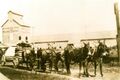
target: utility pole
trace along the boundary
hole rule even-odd
[[[116,19],[117,31],[116,39],[117,43],[118,55],[118,65],[120,65],[120,30],[119,17],[119,13],[118,2],[115,2],[114,5],[114,10],[116,17]]]

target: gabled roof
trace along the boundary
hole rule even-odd
[[[25,25],[22,23],[21,23],[14,19],[11,20],[22,27],[31,27],[26,25]],[[10,11],[7,13],[11,13],[15,15],[22,16],[23,18],[23,15]],[[0,27],[4,27],[4,26],[9,20],[8,18],[3,25]]]
[[[21,24],[14,19],[13,20],[14,22],[19,25],[23,27],[31,27],[26,25]]]
[[[5,22],[1,27],[3,27],[8,21],[7,19]]]
[[[19,25],[23,27],[29,27],[27,28],[31,27],[26,25],[21,24],[14,19],[13,18],[13,22],[14,22]],[[0,27],[2,27],[10,20],[6,20],[5,23]]]
[[[7,13],[11,13],[15,15],[22,16],[23,18],[23,15],[10,11]]]

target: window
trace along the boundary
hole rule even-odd
[[[25,38],[26,42],[28,39],[27,35]]]
[[[21,40],[21,36],[19,36],[19,40]]]
[[[28,43],[28,37],[27,36],[25,37],[26,43]]]

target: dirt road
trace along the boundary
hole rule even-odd
[[[24,70],[11,68],[9,67],[4,67],[0,68],[0,72],[2,73],[10,79],[13,80],[22,80],[20,79],[25,80],[120,80],[120,67],[108,67],[104,66],[103,68],[103,72],[104,76],[102,77],[100,76],[99,69],[97,69],[97,73],[96,77],[79,77],[79,70],[76,68],[72,68],[71,71],[71,75],[68,75],[70,76],[64,74],[66,71],[65,69],[63,73],[63,74],[59,74],[54,72],[50,73],[45,73],[37,72],[37,73],[33,71]],[[93,74],[93,69],[91,69],[89,70],[90,74]],[[6,79],[2,78],[0,80],[8,80],[5,76],[5,78]],[[1,73],[0,76],[2,75],[3,76]]]

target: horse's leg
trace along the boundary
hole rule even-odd
[[[37,63],[37,68],[40,69],[40,58],[38,58]]]
[[[65,60],[66,70],[67,70],[67,74],[71,74],[70,69],[70,62],[67,61],[69,60]]]
[[[50,59],[48,60],[49,64],[49,69],[51,73],[52,70],[53,63],[52,59]]]
[[[28,60],[26,63],[27,69],[29,68],[28,64],[29,64]]]
[[[60,60],[62,64],[61,63],[62,66],[61,68],[63,73],[64,69],[64,62],[61,57],[61,60]]]
[[[88,69],[88,65],[89,63],[90,62],[86,61],[86,66],[85,64],[86,68],[86,76],[89,77]]]
[[[55,71],[58,72],[58,65],[57,67],[58,63],[58,61],[59,60],[55,59],[54,64]]]
[[[82,66],[80,61],[79,64],[79,78],[81,75],[81,66]]]
[[[2,55],[0,55],[0,65],[2,62]]]
[[[27,57],[26,64],[28,70],[29,68],[29,59]]]
[[[86,68],[84,60],[82,63],[83,67],[83,75],[86,75]]]
[[[101,76],[103,76],[102,69],[102,58],[100,58],[100,72]]]
[[[67,70],[68,74],[71,74],[70,67],[70,62],[68,62]]]
[[[43,57],[41,63],[41,68],[44,73],[46,70],[46,64],[45,66],[46,61]]]
[[[29,64],[30,68],[28,69],[32,70],[32,60],[30,60]]]
[[[95,59],[94,64],[94,74],[96,77],[96,75],[97,63]]]
[[[84,64],[85,76],[88,77],[89,77],[88,68],[88,60],[85,60]]]

